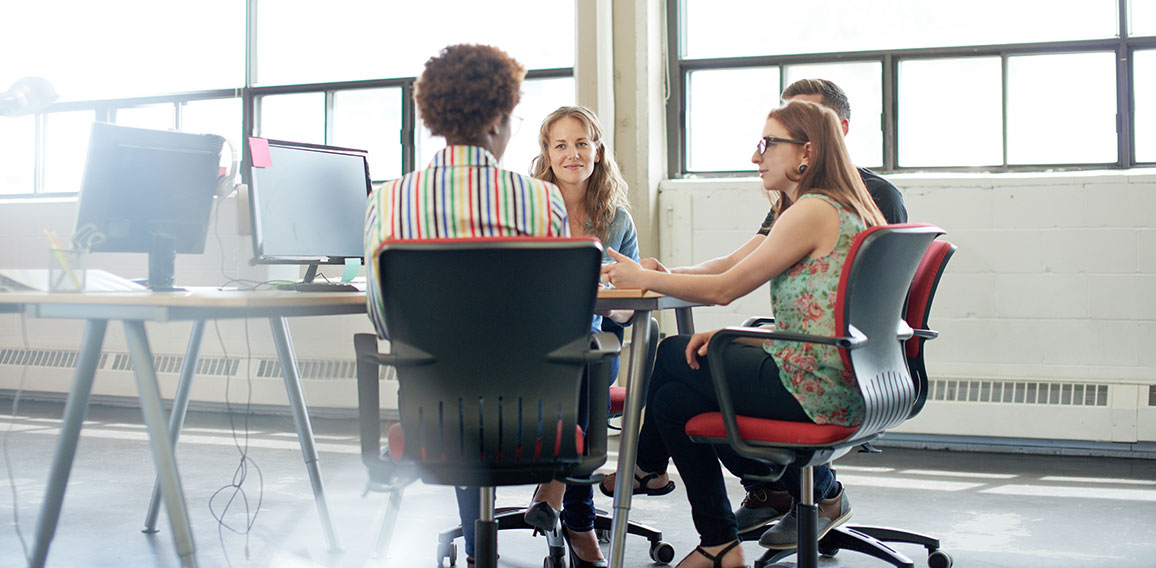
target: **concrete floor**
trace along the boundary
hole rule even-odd
[[[959,567],[1156,567],[1156,460],[924,451],[891,448],[878,455],[853,454],[837,461],[838,478],[846,484],[855,512],[852,523],[905,527],[938,536]],[[366,476],[359,458],[354,420],[314,419],[327,498],[339,535],[341,552],[328,551],[290,418],[261,415],[248,419],[248,457],[254,461],[242,485],[250,507],[248,517],[239,497],[224,515],[225,525],[239,530],[252,523],[248,535],[236,534],[215,520],[209,505],[215,491],[228,495],[241,457],[228,418],[224,414],[190,413],[177,454],[193,527],[200,567],[390,567],[435,566],[436,533],[457,523],[451,490],[416,483],[407,491],[398,528],[386,558],[371,558],[383,497],[380,493],[362,497]],[[140,414],[136,409],[93,406],[83,431],[58,528],[48,559],[48,566],[178,566],[166,517],[162,511],[159,534],[141,534],[154,473]],[[22,539],[30,549],[62,412],[62,404],[22,402],[14,419],[10,399],[0,400],[0,432],[11,473],[0,472],[0,566],[24,566]],[[667,497],[636,497],[631,519],[661,527],[680,560],[698,543],[681,487]],[[542,566],[545,542],[521,530],[500,534],[501,566],[515,568]],[[645,540],[630,536],[626,552],[627,567],[652,566]],[[830,567],[884,566],[881,562],[845,550],[821,564]],[[498,506],[516,506],[528,503],[531,487],[499,489]],[[899,545],[921,567],[927,559],[921,547]],[[755,542],[743,544],[748,563],[763,553]],[[244,419],[236,419],[237,440],[244,443]],[[742,501],[741,487],[732,483],[732,504]],[[610,509],[610,499],[597,495],[597,506]]]

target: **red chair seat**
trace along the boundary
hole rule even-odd
[[[399,423],[395,423],[389,428],[388,435],[388,445],[391,456],[395,461],[399,461],[403,458],[405,440],[404,431],[402,427]],[[585,438],[581,428],[576,427],[575,431],[577,451],[583,454]],[[555,456],[558,455],[561,442],[561,432],[559,431],[555,446]],[[538,459],[541,448],[541,442],[539,440],[535,449],[535,453],[534,457]],[[521,457],[521,448],[518,448],[516,455],[517,459]],[[425,457],[423,449],[423,458]]]
[[[740,434],[743,439],[753,443],[762,442],[770,444],[822,446],[842,441],[853,435],[859,428],[855,426],[821,425],[812,423],[736,416]],[[727,436],[721,412],[711,412],[698,415],[688,422],[685,431],[691,438],[712,438],[725,440]]]
[[[621,415],[623,412],[626,395],[626,387],[610,387],[609,392],[609,397],[610,401],[609,410],[610,415]]]

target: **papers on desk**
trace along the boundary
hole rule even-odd
[[[41,291],[49,291],[49,269],[0,269],[0,290],[26,291],[30,290]],[[111,292],[144,291],[148,289],[144,286],[106,271],[97,269],[87,269],[85,273],[84,286],[84,292]]]

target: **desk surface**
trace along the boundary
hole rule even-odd
[[[360,292],[341,292],[305,293],[279,290],[255,291],[219,290],[215,288],[194,288],[185,291],[167,292],[102,292],[80,293],[14,292],[0,293],[0,311],[22,311],[33,317],[167,321],[246,317],[285,317],[365,313],[365,294]]]

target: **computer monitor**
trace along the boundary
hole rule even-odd
[[[242,173],[249,192],[254,256],[253,264],[300,264],[309,266],[303,279],[306,284],[312,282],[319,264],[344,264],[348,259],[363,258],[363,227],[368,195],[372,189],[366,151],[330,146],[276,140],[250,139],[250,150],[258,149]]]
[[[93,252],[136,252],[149,254],[149,288],[156,290],[172,290],[174,254],[203,254],[210,218],[212,201],[219,183],[221,156],[224,140],[222,136],[136,128],[103,123],[93,123],[81,189],[76,224],[76,235],[87,235]]]

